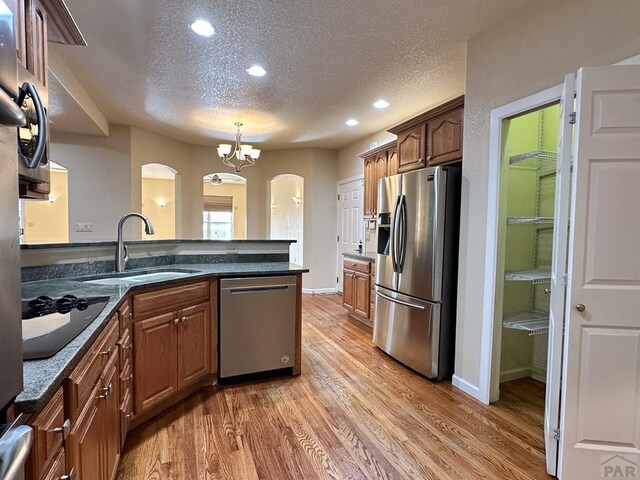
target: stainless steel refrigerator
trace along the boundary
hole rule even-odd
[[[373,335],[375,345],[402,363],[429,378],[444,379],[453,375],[454,358],[456,294],[458,257],[461,171],[459,167],[435,167],[384,178],[379,181],[378,209],[379,215],[375,291],[375,313]]]

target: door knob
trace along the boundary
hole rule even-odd
[[[583,312],[587,309],[586,308],[584,304],[577,304],[575,307],[577,311],[582,312]]]

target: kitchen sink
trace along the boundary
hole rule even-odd
[[[186,270],[166,270],[143,273],[139,273],[131,272],[127,274],[123,274],[110,276],[99,278],[81,280],[85,283],[88,283],[100,285],[110,285],[112,286],[151,282],[175,279],[188,276],[193,273],[197,273],[196,271]]]

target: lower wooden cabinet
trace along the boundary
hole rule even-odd
[[[345,259],[343,261],[343,306],[347,309],[349,316],[360,321],[368,326],[372,326],[373,312],[373,301],[372,297],[373,289],[373,274],[375,267],[374,262],[362,260]]]
[[[42,475],[43,480],[58,480],[67,478],[70,479],[74,478],[75,471],[71,472],[67,472],[66,467],[65,450],[66,449],[62,448],[55,457],[53,462],[47,471]]]
[[[209,302],[180,310],[179,315],[181,321],[178,333],[177,363],[178,367],[178,389],[189,386],[207,376],[210,369],[210,311]]]

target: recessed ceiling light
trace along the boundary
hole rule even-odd
[[[350,119],[345,122],[345,124],[348,126],[354,127],[352,126],[356,126],[360,123],[356,120],[354,119]]]
[[[215,32],[214,28],[209,22],[205,20],[199,19],[191,24],[191,29],[196,33],[202,36],[211,37]]]
[[[380,99],[373,104],[374,107],[378,109],[383,109],[387,108],[390,104],[386,101],[382,99]]]
[[[265,75],[266,74],[266,70],[262,67],[258,65],[254,65],[247,69],[246,72],[253,76],[261,77]]]

